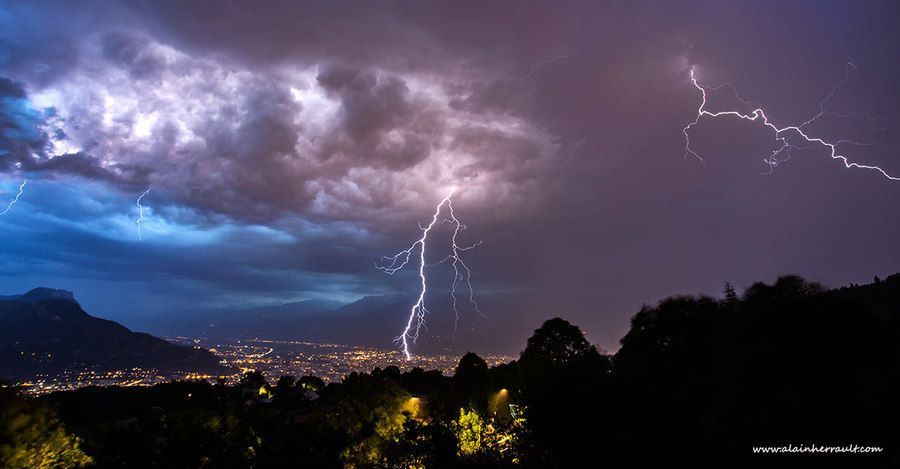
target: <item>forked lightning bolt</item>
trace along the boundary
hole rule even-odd
[[[6,214],[17,201],[22,194],[25,186],[27,182],[27,180],[23,180],[23,181],[19,188],[19,191],[15,197],[8,205],[6,209],[2,212],[0,212],[0,216]]]
[[[452,265],[454,269],[454,277],[451,287],[452,302],[457,322],[459,318],[456,291],[458,285],[464,281],[468,289],[468,298],[477,313],[486,319],[474,298],[474,294],[471,283],[471,271],[460,256],[460,252],[470,250],[479,245],[480,242],[468,247],[459,247],[457,240],[459,233],[466,228],[456,217],[453,210],[451,198],[456,188],[452,188],[450,192],[437,206],[431,221],[426,227],[421,227],[423,235],[408,248],[392,256],[385,256],[381,258],[382,265],[375,263],[375,267],[388,274],[392,275],[409,263],[414,251],[418,249],[419,263],[419,277],[421,284],[420,294],[416,302],[412,307],[406,326],[401,335],[394,340],[400,344],[407,360],[411,359],[409,348],[410,342],[415,343],[418,338],[420,329],[425,323],[425,317],[428,311],[425,305],[425,297],[427,289],[425,270],[428,266],[425,261],[426,244],[430,231],[437,225],[443,206],[447,206],[450,218],[444,219],[441,223],[450,223],[454,225],[454,229],[451,240],[451,253],[436,264],[452,261]]]
[[[848,62],[845,66],[845,73],[843,79],[833,87],[829,95],[819,103],[819,111],[816,115],[799,125],[793,125],[780,127],[770,122],[763,109],[740,96],[733,85],[726,83],[715,87],[711,87],[700,84],[696,78],[693,67],[691,71],[691,82],[701,93],[701,103],[697,111],[697,117],[682,130],[685,137],[685,157],[692,155],[702,162],[703,160],[691,147],[689,132],[692,127],[698,124],[703,116],[715,117],[726,116],[734,116],[744,120],[761,122],[765,126],[774,131],[776,141],[780,142],[780,147],[774,150],[764,161],[769,167],[769,173],[779,164],[790,159],[790,150],[808,148],[817,144],[825,147],[829,152],[831,158],[841,160],[846,168],[856,168],[876,171],[888,179],[898,181],[900,177],[892,176],[878,166],[861,164],[849,161],[847,157],[838,153],[837,145],[846,144],[861,146],[873,146],[881,148],[887,148],[887,146],[869,143],[860,143],[844,139],[831,142],[815,137],[811,137],[804,132],[803,128],[825,115],[844,117],[850,116],[836,113],[825,110],[825,103],[833,97],[838,88],[847,81],[850,70],[856,68],[852,62]],[[713,112],[706,109],[708,91],[718,91],[724,87],[729,88],[737,100],[753,110],[750,114],[734,110]],[[790,141],[789,137],[796,135],[808,145],[802,147]],[[783,158],[778,158],[782,155],[787,155]]]
[[[471,282],[471,271],[458,254],[462,251],[468,251],[482,244],[480,241],[470,246],[460,248],[457,242],[458,235],[461,231],[466,229],[466,225],[460,223],[455,216],[451,202],[448,195],[447,205],[450,215],[450,219],[444,219],[443,223],[451,223],[455,225],[453,234],[451,240],[451,253],[437,264],[441,264],[448,261],[452,261],[452,265],[454,272],[454,279],[451,285],[451,290],[452,306],[455,314],[454,329],[454,335],[458,327],[459,316],[458,307],[458,300],[456,294],[457,287],[461,282],[465,281],[468,292],[468,300],[475,311],[490,324],[490,320],[484,315],[474,297],[474,292]]]
[[[141,194],[136,201],[136,205],[139,209],[139,217],[136,221],[139,240],[142,240],[141,229],[141,222],[143,219],[143,208],[141,204],[141,199],[145,196],[150,192],[151,188],[149,186],[148,189]]]

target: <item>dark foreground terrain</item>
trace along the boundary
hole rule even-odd
[[[782,277],[772,285],[755,284],[740,296],[727,285],[722,298],[679,296],[638,311],[618,353],[610,357],[599,354],[576,327],[559,318],[548,320],[530,337],[518,361],[490,368],[475,353],[464,356],[452,377],[418,369],[402,374],[394,367],[351,376],[327,386],[316,377],[267,377],[249,372],[239,386],[193,382],[172,382],[148,388],[87,388],[35,398],[21,397],[13,386],[0,389],[0,466],[7,467],[230,467],[392,467],[623,467],[900,467],[897,423],[900,419],[896,382],[900,382],[900,274],[869,285],[828,290],[795,276]],[[763,454],[762,446],[795,451],[784,454]]]

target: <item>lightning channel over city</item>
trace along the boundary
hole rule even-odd
[[[151,189],[149,186],[138,198],[135,205],[139,208],[139,217],[136,221],[138,235],[138,239],[142,241],[141,227],[141,223],[144,218],[143,215],[143,206],[141,205],[141,201],[144,197],[148,195]]]
[[[461,252],[471,250],[480,245],[481,242],[465,247],[460,247],[457,240],[459,233],[467,228],[454,214],[451,198],[457,188],[453,187],[447,196],[443,198],[437,206],[429,224],[424,227],[420,226],[423,235],[409,247],[392,256],[384,256],[380,259],[381,264],[375,262],[375,267],[391,276],[408,264],[414,255],[414,251],[418,249],[418,275],[421,287],[417,300],[411,308],[404,330],[395,340],[400,346],[407,360],[411,360],[410,345],[417,341],[421,329],[425,324],[425,319],[428,312],[425,302],[427,287],[426,267],[451,262],[454,272],[454,276],[451,286],[452,307],[456,316],[454,326],[455,332],[459,319],[457,289],[460,284],[464,282],[468,291],[468,300],[474,309],[480,316],[489,321],[476,302],[471,281],[471,271],[460,256]],[[451,252],[442,260],[433,264],[426,264],[426,245],[429,233],[436,225],[453,224],[453,232],[451,238]],[[439,221],[442,209],[446,204],[449,217]]]
[[[778,126],[772,122],[761,107],[740,96],[735,86],[730,83],[724,83],[717,86],[701,85],[695,74],[696,70],[692,66],[690,74],[691,83],[701,94],[701,100],[695,119],[682,129],[685,139],[685,150],[684,157],[693,156],[703,163],[703,158],[691,148],[690,130],[699,123],[704,116],[715,118],[726,116],[733,116],[747,121],[760,122],[774,132],[775,140],[781,145],[774,150],[763,160],[769,168],[766,174],[770,173],[780,164],[790,159],[790,150],[795,149],[806,149],[819,145],[826,148],[830,157],[841,161],[846,168],[854,168],[875,171],[891,181],[900,181],[900,177],[892,175],[879,166],[853,162],[846,156],[839,153],[838,145],[844,144],[858,146],[873,146],[884,149],[888,146],[843,139],[830,142],[822,138],[810,136],[804,128],[826,115],[833,115],[846,118],[847,115],[826,111],[825,103],[832,98],[840,87],[847,82],[851,70],[857,68],[851,60],[845,64],[843,78],[832,87],[828,95],[819,102],[819,112],[801,124],[797,125]],[[736,110],[711,111],[707,109],[707,93],[719,91],[724,88],[729,89],[736,100],[754,111],[747,113]],[[791,136],[795,136],[802,140],[803,146],[791,142]]]
[[[0,213],[0,215],[5,215],[19,199],[19,197],[23,194],[24,188],[27,183],[27,179],[24,179],[20,186],[19,185],[19,190],[15,197],[11,200],[5,210]]]

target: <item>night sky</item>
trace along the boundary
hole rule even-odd
[[[191,1],[105,2],[37,2],[28,0],[0,4],[0,211],[15,197],[23,180],[28,181],[18,202],[0,218],[0,296],[44,286],[71,289],[88,312],[124,322],[161,311],[211,306],[272,304],[314,298],[352,301],[365,295],[418,294],[414,269],[386,276],[372,262],[410,246],[452,186],[454,213],[468,228],[459,235],[461,244],[483,243],[464,254],[485,313],[520,345],[541,320],[560,315],[584,328],[590,341],[613,351],[639,308],[673,294],[720,294],[726,281],[742,289],[792,272],[829,286],[869,282],[900,270],[899,184],[874,171],[845,167],[821,145],[807,144],[772,170],[763,160],[780,145],[764,125],[731,117],[703,118],[690,131],[692,147],[704,160],[685,154],[684,127],[696,118],[701,96],[689,76],[710,87],[728,82],[779,126],[800,124],[820,112],[820,103],[846,75],[847,79],[824,104],[825,114],[803,130],[831,142],[854,140],[836,147],[853,162],[883,167],[890,175],[900,175],[900,6],[895,2],[624,2],[263,2]],[[752,112],[725,87],[710,93],[708,109]],[[435,312],[449,301],[447,265],[432,268]],[[446,225],[428,254],[432,262],[446,254]],[[137,199],[148,187],[139,240]],[[397,311],[398,334],[408,311]]]

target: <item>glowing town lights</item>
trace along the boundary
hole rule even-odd
[[[0,212],[0,215],[3,215],[7,213],[11,208],[18,200],[21,195],[22,195],[25,184],[26,186],[27,180],[23,180],[22,184],[19,187],[19,191],[15,197],[8,205],[6,209],[2,212]]]
[[[135,205],[139,208],[139,217],[136,221],[139,240],[142,240],[141,233],[141,222],[143,219],[143,208],[141,204],[141,199],[145,196],[150,192],[151,188],[148,186],[147,190],[142,193],[138,198]]]
[[[486,318],[479,308],[474,298],[474,294],[471,284],[471,271],[460,256],[460,252],[470,250],[481,243],[466,247],[459,247],[457,240],[458,233],[466,228],[456,217],[452,208],[451,197],[457,188],[453,187],[450,192],[437,206],[431,221],[427,227],[421,227],[423,235],[408,248],[392,256],[384,256],[380,259],[383,265],[375,264],[376,268],[392,275],[405,266],[409,262],[414,250],[418,247],[419,263],[419,276],[421,283],[421,289],[418,299],[411,309],[407,324],[401,335],[394,340],[400,344],[407,360],[410,360],[409,342],[415,343],[428,311],[425,305],[425,298],[427,287],[425,271],[426,266],[425,259],[426,242],[429,232],[437,223],[445,204],[450,217],[440,223],[452,223],[454,228],[451,240],[451,253],[437,264],[451,261],[454,269],[454,277],[451,287],[451,296],[457,323],[459,318],[457,303],[456,288],[464,280],[469,292],[469,301],[477,313]]]
[[[702,158],[691,147],[689,131],[693,126],[697,125],[703,116],[715,117],[726,116],[732,116],[751,121],[759,121],[774,131],[776,140],[782,145],[772,152],[764,161],[769,167],[769,173],[779,164],[790,158],[790,150],[802,148],[790,142],[789,138],[794,135],[798,136],[809,144],[819,144],[827,148],[832,159],[840,159],[846,168],[855,167],[879,172],[887,179],[898,181],[900,177],[891,176],[884,170],[877,166],[850,162],[846,156],[838,154],[837,145],[842,144],[861,146],[883,146],[873,144],[856,142],[848,140],[838,140],[832,143],[819,138],[810,137],[803,131],[803,127],[809,125],[824,115],[828,114],[840,116],[840,114],[832,113],[825,111],[824,105],[834,94],[839,87],[846,82],[849,75],[849,71],[856,68],[852,62],[848,62],[845,66],[845,74],[843,79],[832,88],[828,96],[819,102],[819,113],[802,124],[782,127],[777,126],[770,122],[763,109],[753,105],[748,101],[740,97],[733,85],[727,83],[714,87],[708,87],[699,83],[696,78],[694,68],[691,69],[691,82],[701,93],[701,103],[697,111],[697,117],[682,130],[685,137],[685,159],[689,154],[703,162]],[[739,111],[724,111],[712,112],[705,109],[707,102],[707,91],[716,91],[724,87],[730,88],[736,99],[749,108],[754,108],[752,113],[746,114]],[[788,157],[779,158],[782,154]]]

